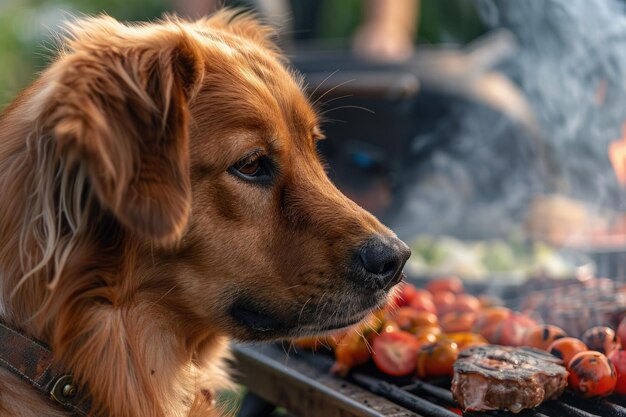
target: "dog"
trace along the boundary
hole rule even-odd
[[[218,415],[211,394],[229,386],[227,362],[229,341],[268,341],[320,334],[355,324],[386,302],[410,253],[406,245],[378,220],[341,194],[328,179],[315,147],[323,137],[318,116],[303,91],[302,79],[290,69],[273,42],[271,30],[247,14],[225,11],[192,23],[172,17],[150,24],[123,24],[110,17],[83,18],[70,23],[55,61],[0,116],[0,321],[17,337],[32,340],[34,350],[49,349],[52,356],[50,369],[71,375],[74,387],[63,394],[74,395],[78,386],[88,415],[111,417],[173,417]],[[0,415],[12,417],[73,416],[33,388],[0,360]]]

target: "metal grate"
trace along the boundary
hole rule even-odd
[[[301,409],[293,410],[294,414],[302,416],[383,416],[458,417],[458,410],[449,388],[449,380],[427,382],[410,379],[392,379],[386,378],[369,369],[352,372],[345,381],[327,374],[333,361],[332,357],[323,353],[301,352],[286,356],[281,345],[275,346],[251,348],[236,348],[236,356],[242,364],[240,372],[252,371],[252,378],[243,376],[242,380],[251,390],[267,400],[286,407],[290,411],[299,404],[309,404]],[[562,397],[555,401],[548,401],[534,409],[515,414],[503,411],[480,413],[464,413],[469,417],[626,417],[626,398],[615,396],[605,400],[592,400],[580,398],[566,392]],[[264,389],[280,380],[287,381],[280,389],[277,395],[271,395]],[[296,403],[285,403],[291,388],[298,388]],[[312,405],[326,411],[308,413]],[[352,389],[352,384],[360,389]],[[390,404],[398,405],[395,409]],[[337,410],[333,415],[330,410]]]
[[[423,381],[417,381],[411,384],[403,386],[398,386],[361,373],[355,373],[350,376],[350,380],[376,394],[392,400],[406,408],[419,413],[425,417],[446,417],[459,416],[445,407],[454,408],[458,407],[449,390]],[[604,400],[588,400],[580,398],[566,392],[558,401],[548,401],[542,404],[535,409],[525,410],[517,414],[501,411],[496,411],[485,413],[467,413],[463,415],[476,417],[483,416],[509,417],[513,416],[534,417],[552,416],[557,417],[591,417],[595,416],[604,417],[626,417],[626,408],[612,401]]]

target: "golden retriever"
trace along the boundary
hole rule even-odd
[[[390,289],[398,282],[410,250],[372,216],[341,194],[330,182],[316,152],[316,142],[322,138],[318,116],[303,93],[301,79],[289,70],[270,38],[270,30],[251,17],[226,11],[193,23],[171,18],[152,24],[125,25],[109,17],[87,18],[70,23],[55,62],[3,112],[0,121],[0,319],[12,328],[48,345],[54,354],[54,368],[69,371],[90,401],[92,415],[107,417],[171,417],[216,415],[208,394],[229,385],[224,359],[229,339],[262,341],[317,334],[355,324],[386,301]],[[7,417],[71,416],[0,364],[0,415]]]

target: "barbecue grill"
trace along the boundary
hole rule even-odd
[[[421,381],[412,376],[399,378],[386,375],[377,370],[371,362],[353,369],[345,379],[331,375],[330,369],[334,361],[333,353],[326,350],[311,351],[290,347],[286,343],[260,346],[235,346],[239,382],[247,386],[253,395],[246,398],[239,417],[261,417],[269,414],[276,404],[282,406],[298,417],[340,416],[345,417],[407,417],[411,416],[432,417],[448,417],[457,416],[461,413],[450,392],[450,378],[444,378],[428,381]],[[532,301],[536,295],[544,295],[548,299],[556,299],[564,294],[574,294],[578,291],[586,291],[587,296],[603,296],[617,291],[620,282],[600,279],[595,287],[574,279],[559,281],[537,278],[520,285],[484,283],[480,284],[468,284],[465,289],[476,294],[489,292],[504,299],[505,303],[514,308],[521,308],[524,302]],[[626,397],[613,396],[606,400],[586,400],[566,392],[556,401],[549,401],[532,410],[525,410],[517,414],[501,411],[482,413],[465,413],[464,416],[490,416],[503,417],[510,416],[599,417],[626,416]],[[613,316],[622,317],[626,311],[626,303],[623,299],[610,301],[605,302],[611,305]],[[609,319],[600,317],[601,323],[594,323],[594,313],[590,310],[589,322],[581,328],[585,329],[597,324],[607,324]],[[411,282],[423,288],[424,281],[413,277]]]
[[[332,356],[317,352],[301,351],[285,353],[285,346],[279,344],[253,347],[235,346],[235,354],[238,364],[239,381],[264,400],[284,407],[297,417],[456,417],[459,411],[450,391],[448,380],[426,382],[413,379],[390,379],[367,367],[351,372],[345,380],[332,376],[329,371],[333,361]],[[464,416],[527,417],[626,417],[626,399],[616,396],[603,400],[582,399],[566,392],[559,400],[545,402],[535,409],[523,411],[517,414],[501,411],[482,413],[465,413]],[[244,405],[240,417],[261,417]]]
[[[332,168],[329,173],[338,186],[351,197],[368,194],[361,189],[379,181],[394,195],[396,205],[389,207],[360,203],[385,221],[393,221],[398,205],[403,203],[403,170],[430,157],[434,149],[445,146],[443,139],[451,141],[450,135],[427,135],[435,124],[444,125],[450,121],[437,118],[447,114],[455,102],[462,101],[476,108],[485,106],[511,120],[514,132],[505,132],[508,138],[514,133],[519,146],[510,152],[528,155],[541,160],[539,166],[551,179],[560,178],[551,155],[516,91],[504,89],[509,94],[501,101],[495,102],[480,88],[472,88],[477,75],[490,70],[501,57],[511,53],[514,48],[506,34],[501,33],[465,51],[419,49],[414,60],[404,67],[369,67],[378,77],[364,77],[362,63],[333,54],[308,52],[294,58],[294,65],[304,73],[315,91],[313,96],[345,107],[328,116],[348,122],[325,125],[330,140],[321,144],[321,149]],[[462,414],[451,395],[449,379],[422,381],[411,378],[392,378],[379,373],[371,363],[356,368],[344,379],[331,375],[332,354],[289,349],[286,344],[258,346],[235,346],[239,382],[248,387],[250,393],[240,411],[239,417],[258,417],[269,415],[276,404],[297,417],[452,417]],[[614,396],[601,400],[582,399],[566,392],[558,400],[548,401],[535,408],[515,414],[503,411],[463,414],[467,416],[601,417],[626,416],[626,398]],[[593,256],[600,276],[624,277],[623,263],[626,245],[604,248],[574,248]],[[497,280],[489,282],[488,294],[507,298],[546,288],[534,286],[537,282],[529,281],[521,287],[510,286],[500,287]],[[376,110],[377,118],[365,112],[354,112],[353,105]],[[556,192],[554,184],[546,182],[547,190],[532,188],[533,193]],[[469,293],[485,293],[485,289],[476,288]],[[412,233],[398,229],[399,235]],[[342,70],[337,76],[334,72],[338,67]],[[508,306],[519,307],[514,301]],[[491,222],[485,230],[493,229]]]

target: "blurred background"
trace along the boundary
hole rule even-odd
[[[321,108],[327,139],[320,148],[329,163],[329,175],[345,193],[391,226],[414,250],[407,269],[414,276],[425,277],[451,273],[473,281],[500,280],[515,282],[537,277],[586,279],[591,273],[624,279],[626,259],[626,131],[626,17],[624,3],[619,0],[549,0],[538,2],[507,0],[227,0],[227,5],[253,9],[279,30],[278,42],[299,71],[307,78],[311,98]],[[169,12],[192,18],[207,14],[224,3],[213,0],[0,0],[0,108],[9,103],[54,58],[54,33],[61,31],[62,22],[80,15],[105,13],[124,21],[153,20]]]
[[[62,22],[77,16],[104,13],[124,21],[141,21],[158,19],[165,13],[176,13],[193,19],[224,5],[274,12],[273,18],[280,18],[279,24],[288,26],[281,30],[285,40],[315,37],[328,45],[339,46],[348,45],[352,36],[363,19],[364,0],[345,0],[338,2],[315,0],[285,2],[286,6],[281,6],[282,0],[245,1],[211,0],[140,0],[136,1],[116,0],[0,0],[0,108],[5,105],[34,78],[36,72],[44,68],[54,55],[53,33],[59,32]],[[423,0],[421,4],[421,22],[419,26],[419,39],[424,42],[467,42],[483,31],[483,25],[477,17],[473,5],[465,0]],[[299,24],[310,13],[319,15],[311,22],[303,22],[307,27],[296,31],[293,27],[296,13]],[[419,7],[411,11],[417,23],[420,19]],[[448,8],[452,9],[452,14],[442,12]],[[439,24],[443,20],[447,21],[448,25]]]

